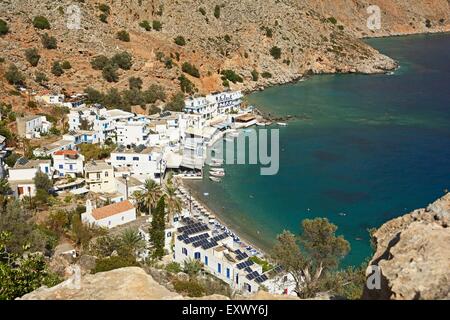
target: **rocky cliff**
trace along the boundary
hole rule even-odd
[[[450,218],[450,192],[442,198],[425,208],[416,210],[406,215],[390,221],[386,223],[375,232],[374,237],[376,244],[376,252],[369,265],[374,265],[379,267],[381,278],[381,290],[371,290],[365,289],[364,298],[369,299],[450,299],[450,230],[449,226]]]
[[[366,27],[368,0],[310,0],[306,1],[282,0],[231,0],[227,1],[209,0],[112,0],[58,1],[6,0],[0,2],[0,18],[8,22],[10,33],[0,37],[1,54],[6,63],[0,64],[0,74],[4,73],[9,63],[15,63],[27,76],[28,85],[40,89],[33,79],[37,71],[44,72],[49,79],[49,88],[80,91],[89,86],[104,90],[110,87],[126,88],[130,76],[141,77],[145,86],[154,83],[161,84],[172,93],[180,89],[178,78],[181,73],[181,66],[185,61],[193,64],[200,70],[200,78],[186,75],[195,85],[199,92],[203,93],[223,88],[220,71],[226,69],[232,70],[243,77],[243,83],[230,83],[233,89],[253,89],[263,86],[291,81],[307,73],[361,72],[366,73],[382,72],[396,67],[395,62],[359,40],[358,37],[420,32],[449,31],[448,4],[446,0],[418,0],[413,3],[405,0],[384,0],[370,1],[380,6],[381,14],[381,30],[372,31]],[[125,50],[132,54],[134,62],[132,70],[120,70],[119,81],[114,83],[104,81],[100,72],[92,69],[90,62],[93,57],[100,54],[109,55]],[[75,3],[80,9],[80,29],[73,30],[67,27],[68,18],[65,9]],[[50,73],[53,62],[68,60],[73,67],[58,78]],[[24,49],[36,47],[41,57],[38,66],[32,68],[24,56]],[[45,50],[41,43],[41,35],[46,32],[57,39],[57,50]],[[46,16],[51,25],[50,30],[39,30],[33,27],[32,20],[37,15]],[[139,25],[143,20],[162,22],[162,30],[146,30]],[[109,12],[105,22],[100,21],[101,11],[98,4],[109,4]],[[119,30],[127,30],[130,35],[130,42],[119,41],[116,36]],[[174,38],[183,36],[186,44],[182,46],[174,43]],[[270,50],[275,47],[280,49],[279,57],[271,55]],[[173,67],[168,69],[165,63],[170,58],[173,62]],[[261,75],[256,81],[251,74],[254,70]],[[3,92],[9,91],[7,86]]]

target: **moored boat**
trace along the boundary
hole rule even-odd
[[[277,124],[280,126],[287,126],[287,123],[283,122],[278,122]]]
[[[216,177],[210,176],[209,179],[214,182],[219,182],[222,180]]]
[[[216,171],[215,173],[215,171],[211,171],[210,174],[212,176],[217,177],[221,177],[225,176],[225,172]]]

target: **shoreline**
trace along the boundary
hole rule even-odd
[[[266,259],[271,256],[268,252],[267,248],[263,249],[262,246],[255,244],[255,241],[250,240],[248,235],[240,231],[235,231],[238,229],[235,225],[225,221],[226,220],[223,216],[223,214],[219,213],[215,210],[214,210],[198,197],[198,192],[191,187],[188,182],[186,183],[185,179],[181,178],[180,181],[181,181],[180,185],[186,189],[194,200],[198,202],[210,212],[214,216],[216,221],[227,228],[234,233],[240,238],[241,242],[253,248],[259,252]]]

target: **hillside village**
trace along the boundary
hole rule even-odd
[[[149,208],[156,204],[147,199],[170,189],[166,194],[168,206],[164,211],[164,247],[160,254],[166,263],[174,263],[181,266],[188,261],[199,261],[210,274],[228,284],[231,289],[242,294],[256,293],[262,285],[270,293],[285,294],[293,292],[295,285],[280,274],[281,269],[267,266],[263,254],[244,242],[235,234],[219,222],[211,212],[192,197],[182,183],[183,179],[202,179],[209,149],[217,141],[229,133],[238,133],[237,129],[255,125],[260,117],[254,114],[253,108],[244,106],[241,92],[226,91],[201,97],[186,98],[182,112],[168,111],[152,115],[142,115],[118,109],[108,109],[97,103],[87,105],[85,96],[68,97],[58,94],[36,95],[35,99],[51,106],[68,108],[66,127],[57,140],[50,143],[41,143],[24,155],[19,155],[17,150],[2,143],[2,172],[9,185],[11,195],[24,202],[47,203],[50,196],[77,204],[84,209],[80,217],[85,225],[114,231],[131,225],[145,243],[138,255],[138,260],[144,261],[152,257],[154,241],[150,235],[156,214]],[[17,136],[28,141],[44,141],[54,125],[42,115],[29,115],[16,118]],[[212,158],[209,178],[218,183],[225,172],[220,167],[223,160]],[[76,256],[80,248],[70,246],[64,251]],[[48,181],[49,190],[42,190],[41,179]],[[85,151],[91,149],[107,151],[93,154]],[[11,157],[17,159],[13,165],[8,161]]]

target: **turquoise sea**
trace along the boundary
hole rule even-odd
[[[350,241],[352,249],[343,263],[357,265],[372,253],[367,228],[378,227],[388,220],[426,205],[443,195],[445,189],[450,189],[450,34],[439,34],[366,40],[382,52],[399,61],[401,68],[392,75],[319,75],[298,83],[274,87],[247,96],[248,102],[271,114],[301,116],[280,129],[280,170],[276,176],[261,176],[257,165],[226,165],[227,174],[220,185],[207,180],[191,184],[198,196],[238,232],[265,249],[271,248],[277,235],[285,228],[298,233],[300,221],[306,218],[325,217],[338,226],[338,232]]]

